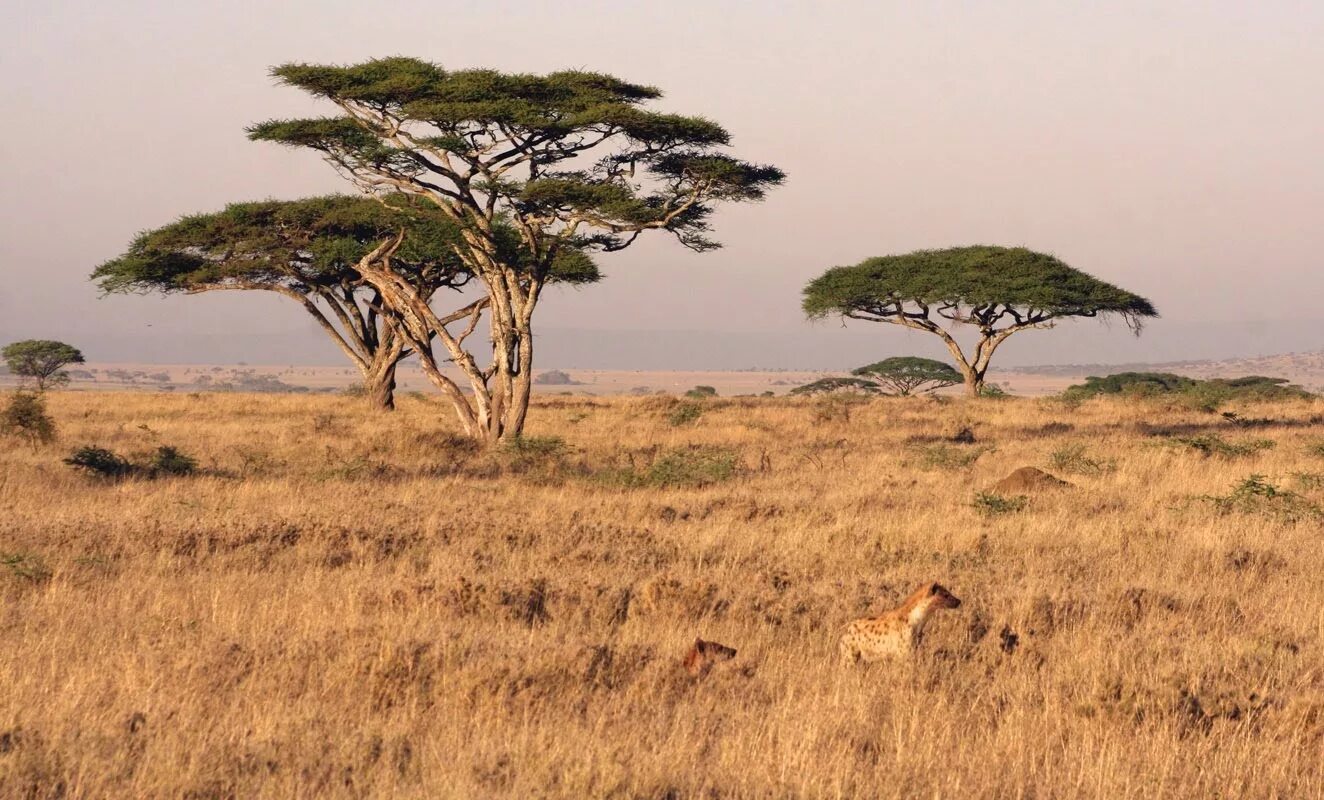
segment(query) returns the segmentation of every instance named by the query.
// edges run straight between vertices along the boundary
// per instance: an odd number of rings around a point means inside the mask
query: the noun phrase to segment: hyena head
[[[737,652],[735,648],[728,647],[719,643],[696,638],[694,643],[687,653],[682,664],[688,673],[695,676],[703,674],[713,667],[716,663],[734,658]]]
[[[955,596],[943,586],[937,583],[931,583],[928,587],[928,595],[934,608],[940,608],[953,609],[958,608],[961,604],[961,600]]]

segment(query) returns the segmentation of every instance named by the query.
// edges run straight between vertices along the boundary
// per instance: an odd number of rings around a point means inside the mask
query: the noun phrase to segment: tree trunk
[[[393,361],[388,365],[373,373],[364,373],[364,385],[367,397],[372,408],[382,411],[391,411],[395,410],[394,393],[396,386],[395,378],[397,362]]]

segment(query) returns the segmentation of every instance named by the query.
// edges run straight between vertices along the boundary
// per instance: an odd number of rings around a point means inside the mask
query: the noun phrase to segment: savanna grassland
[[[483,453],[457,438],[452,414],[436,400],[404,396],[395,415],[377,415],[348,397],[56,392],[49,397],[60,440],[33,450],[13,439],[0,452],[0,797],[953,797],[1324,797],[1324,402],[1302,401],[1236,408],[1240,420],[1160,401],[1007,399],[721,400],[539,398],[523,443]],[[849,620],[888,609],[921,582],[937,580],[966,602],[936,618],[913,662],[846,669],[836,662],[836,637]],[[194,475],[98,479],[60,463],[77,446],[94,444],[138,460],[167,444],[199,461]],[[696,635],[737,647],[739,656],[697,681],[676,666]],[[984,492],[1020,466],[1042,467],[1072,485],[1018,496]]]

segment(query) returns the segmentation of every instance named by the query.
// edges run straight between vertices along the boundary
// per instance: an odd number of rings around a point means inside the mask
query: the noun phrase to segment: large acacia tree
[[[456,253],[487,290],[488,332],[494,354],[486,367],[471,358],[456,358],[472,395],[452,387],[462,424],[473,436],[491,441],[521,433],[533,379],[533,313],[564,249],[611,252],[625,248],[650,229],[672,233],[684,246],[701,251],[718,246],[708,237],[710,217],[716,202],[757,200],[784,178],[780,169],[740,161],[725,152],[731,135],[712,120],[650,111],[644,104],[661,96],[657,89],[582,70],[533,75],[481,70],[448,71],[434,64],[412,58],[388,58],[347,66],[288,64],[273,68],[274,78],[333,104],[337,113],[327,117],[262,122],[248,129],[252,139],[312,149],[363,190],[375,194],[400,192],[428,200],[453,220],[463,232]],[[497,232],[501,220],[508,220],[520,240],[521,261],[511,262]]]
[[[152,292],[193,294],[221,290],[258,290],[272,292],[297,301],[359,370],[370,401],[378,408],[392,409],[397,364],[412,351],[393,311],[382,303],[382,294],[363,278],[361,264],[375,262],[390,248],[401,276],[427,301],[442,287],[460,289],[472,276],[453,250],[461,234],[452,222],[438,214],[405,214],[363,197],[329,196],[293,201],[266,201],[231,204],[220,212],[185,216],[177,222],[137,235],[124,254],[97,267],[91,277],[105,293]]]
[[[989,246],[969,246],[871,258],[853,266],[832,267],[804,288],[803,309],[812,320],[832,316],[895,324],[935,334],[945,343],[962,374],[969,395],[981,394],[991,359],[998,346],[1015,332],[1033,328],[1049,328],[1061,319],[1117,315],[1138,336],[1145,318],[1158,316],[1150,301],[1072,268],[1055,257],[1026,249]],[[968,354],[944,327],[945,322],[968,325],[979,334],[975,348]]]

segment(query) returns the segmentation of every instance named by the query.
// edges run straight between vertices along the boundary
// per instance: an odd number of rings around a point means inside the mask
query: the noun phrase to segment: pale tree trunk
[[[398,361],[398,357],[381,367],[364,373],[364,388],[370,407],[383,411],[391,411],[395,410],[394,393],[397,384],[395,377]]]

